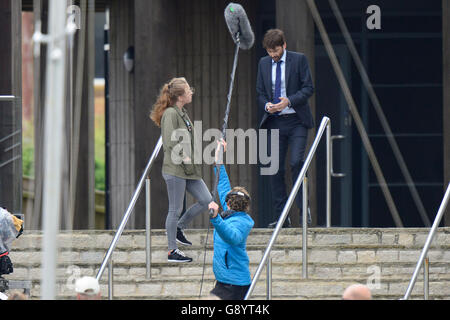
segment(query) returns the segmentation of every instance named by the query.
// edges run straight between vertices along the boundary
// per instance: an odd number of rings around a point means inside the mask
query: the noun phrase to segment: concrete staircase
[[[302,279],[302,229],[283,229],[272,252],[273,288],[273,299],[340,299],[342,292],[347,286],[356,282],[371,285],[374,299],[398,299],[404,296],[429,231],[424,228],[379,228],[310,228],[308,234],[308,279]],[[145,253],[145,235],[143,230],[125,231],[113,255],[114,267],[114,299],[198,299],[203,262],[203,252],[207,230],[186,230],[186,236],[195,245],[179,248],[194,259],[193,263],[181,264],[167,263],[167,243],[165,230],[152,230],[152,279],[146,279]],[[95,276],[114,235],[112,231],[76,231],[61,233],[58,238],[59,262],[57,273],[59,299],[74,299],[73,286],[75,279],[84,275]],[[33,299],[39,299],[40,294],[42,233],[29,231],[14,242],[10,255],[14,265],[14,273],[4,277],[11,280],[31,280],[33,284],[31,294]],[[429,253],[430,263],[430,299],[450,299],[450,228],[439,228]],[[269,229],[254,229],[248,240],[248,252],[250,259],[250,268],[253,276],[266,248],[273,231]],[[212,230],[210,230],[207,250],[205,276],[202,292],[207,297],[214,284],[214,276],[212,270]],[[266,299],[266,272],[264,270],[251,299]],[[411,299],[423,299],[423,278],[421,273],[412,294]],[[101,280],[102,297],[107,298],[107,269]]]

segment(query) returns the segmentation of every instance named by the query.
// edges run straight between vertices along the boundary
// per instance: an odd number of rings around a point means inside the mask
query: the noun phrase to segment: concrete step
[[[200,279],[159,279],[121,282],[115,280],[113,288],[114,299],[171,299],[178,300],[199,299],[200,287]],[[314,300],[321,299],[340,299],[343,291],[350,285],[356,282],[352,280],[340,280],[326,281],[318,279],[310,279],[306,280],[298,279],[274,279],[272,283],[272,294],[274,299]],[[373,299],[389,299],[396,300],[402,298],[408,288],[409,281],[400,280],[398,281],[381,282],[378,287],[372,289]],[[429,281],[430,298],[434,300],[450,299],[450,289],[449,282],[435,281]],[[250,299],[266,299],[267,293],[267,285],[265,280],[258,282]],[[59,283],[58,288],[58,299],[73,299],[74,295],[72,290],[64,283]],[[201,298],[207,298],[216,281],[209,276],[204,279]],[[423,299],[423,282],[417,281],[411,296],[412,299]],[[40,285],[33,285],[32,296],[39,297]],[[108,290],[107,284],[101,283],[101,289],[105,297]]]
[[[308,232],[308,279],[302,279],[302,229],[283,229],[271,253],[273,270],[273,299],[339,299],[345,287],[355,282],[367,283],[377,277],[380,288],[373,291],[376,299],[397,299],[404,295],[429,231],[424,228],[380,228],[376,229],[360,228],[310,228]],[[114,267],[114,294],[117,299],[194,299],[198,294],[203,268],[203,259],[206,230],[186,230],[186,236],[195,244],[190,247],[179,247],[195,260],[191,263],[179,264],[167,263],[167,239],[164,230],[152,230],[152,279],[146,279],[145,251],[145,234],[143,230],[124,231],[113,255]],[[66,299],[73,297],[73,281],[81,275],[96,275],[102,261],[114,235],[113,231],[76,231],[61,233],[58,237],[59,250],[57,276],[59,283],[59,298]],[[38,298],[40,294],[42,233],[29,231],[13,243],[10,255],[16,271],[6,277],[12,280],[31,280],[33,284],[32,296]],[[429,253],[430,263],[430,296],[434,299],[450,299],[450,228],[439,228]],[[250,235],[247,248],[250,260],[250,269],[253,276],[263,255],[273,231],[269,229],[254,229]],[[212,232],[210,230],[206,254],[204,293],[209,293],[214,283],[212,268]],[[265,270],[255,290],[253,298],[265,299]],[[420,275],[412,298],[423,299],[422,279]],[[107,292],[107,270],[101,280],[103,297]]]
[[[363,247],[367,246],[409,248],[422,248],[429,233],[429,228],[308,228],[308,247],[322,246]],[[62,232],[58,237],[58,246],[62,249],[69,248],[86,249],[94,248],[107,250],[115,233],[114,231],[94,231],[84,231]],[[117,250],[140,249],[145,249],[145,230],[126,230],[118,241]],[[24,235],[14,242],[14,250],[40,249],[42,245],[42,231],[27,231]],[[282,230],[275,244],[287,247],[294,246],[302,246],[302,229],[295,228],[282,229]],[[247,247],[258,246],[267,246],[274,229],[253,229],[248,239]],[[184,232],[194,246],[204,246],[207,232],[202,229],[189,229]],[[438,228],[438,232],[433,242],[433,246],[450,246],[450,227]],[[152,247],[167,247],[167,241],[165,230],[152,230]],[[208,243],[212,245],[212,231],[210,231]]]
[[[382,263],[361,265],[362,264],[350,264],[346,266],[338,265],[323,265],[310,263],[308,266],[308,277],[312,279],[353,279],[359,281],[363,280],[376,276],[386,280],[400,278],[405,280],[410,279],[414,271],[416,264],[392,264],[387,265]],[[198,277],[202,275],[203,269],[203,265],[199,263],[195,264],[172,265],[171,264],[152,264],[152,277],[172,277],[170,278]],[[302,268],[301,264],[278,264],[272,263],[273,279],[293,279],[302,277]],[[145,279],[146,273],[146,269],[144,265],[140,267],[119,266],[115,265],[114,270],[114,275],[115,279],[120,280]],[[7,276],[13,280],[39,280],[42,276],[42,271],[40,267],[27,268],[22,266],[13,260],[14,264],[14,273]],[[77,270],[78,274],[89,275],[96,275],[98,271],[98,265],[84,266],[75,263],[73,264],[62,264],[58,265],[57,276],[63,278]],[[432,262],[430,264],[430,279],[435,280],[443,280],[448,281],[450,272],[449,263],[442,263],[438,265]],[[250,266],[251,273],[254,274],[259,264],[253,262]],[[212,274],[212,265],[205,265],[205,274]]]

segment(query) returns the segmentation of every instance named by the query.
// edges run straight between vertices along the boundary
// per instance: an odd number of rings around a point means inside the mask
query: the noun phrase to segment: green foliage
[[[95,189],[104,191],[105,189],[105,162],[101,160],[97,159],[95,159]]]
[[[33,122],[30,120],[26,121],[25,119],[22,124],[22,159],[23,175],[29,177],[34,177],[34,131]]]
[[[95,119],[95,182],[96,190],[100,190],[105,191],[105,175],[106,171],[105,164],[105,119],[104,114],[96,114]]]
[[[28,143],[24,143],[23,145],[22,152],[22,157],[23,175],[26,176],[30,177],[34,177],[34,149],[33,145]]]

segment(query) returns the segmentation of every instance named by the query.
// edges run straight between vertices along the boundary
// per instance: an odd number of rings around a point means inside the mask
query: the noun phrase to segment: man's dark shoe
[[[177,242],[183,245],[188,246],[192,246],[192,243],[188,240],[186,238],[182,229],[178,228],[177,229],[177,233],[176,238]]]
[[[168,255],[168,262],[174,262],[178,263],[191,262],[192,260],[192,258],[186,256],[183,252],[178,249],[173,249]]]
[[[287,217],[282,227],[285,228],[290,228],[291,226],[291,222],[289,217]],[[278,222],[278,220],[273,222],[268,225],[268,228],[275,228]]]

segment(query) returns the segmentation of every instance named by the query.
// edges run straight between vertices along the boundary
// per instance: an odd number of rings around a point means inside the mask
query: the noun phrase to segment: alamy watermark
[[[75,287],[75,281],[81,277],[81,269],[79,266],[75,265],[71,265],[69,266],[68,266],[65,273],[69,275],[66,281],[66,285],[65,288],[66,288],[70,291],[74,291]]]
[[[372,14],[367,18],[366,23],[366,25],[369,30],[373,30],[375,29],[380,30],[381,28],[381,10],[379,6],[377,5],[371,5],[367,8],[366,13],[368,14]]]
[[[260,171],[261,175],[272,175],[277,173],[279,168],[279,149],[278,145],[279,133],[278,129],[271,130],[263,129],[256,130],[251,128],[245,131],[240,129],[226,129],[226,135],[227,149],[224,157],[219,158],[218,163],[233,164],[261,164]],[[194,131],[193,142],[191,139],[191,135],[188,129],[177,129],[172,132],[171,137],[171,142],[179,142],[172,148],[171,157],[173,164],[180,164],[183,162],[189,164],[204,164],[211,165],[215,163],[215,151],[217,146],[217,142],[222,138],[222,132],[215,128],[210,128],[203,132],[202,121],[195,121],[193,127]],[[210,142],[204,149],[203,142]]]
[[[377,289],[381,289],[381,268],[377,265],[372,265],[367,268],[367,273],[370,274],[370,275],[367,280],[366,284],[368,288],[372,290]]]
[[[72,6],[67,7],[66,12],[68,16],[67,17],[67,25],[74,25],[75,27],[75,29],[81,29],[81,10],[79,6],[75,5],[70,5]]]

